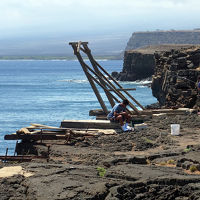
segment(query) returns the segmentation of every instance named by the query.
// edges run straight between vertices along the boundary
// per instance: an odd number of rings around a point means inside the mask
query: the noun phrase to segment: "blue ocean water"
[[[32,123],[37,123],[55,126],[60,126],[60,122],[65,119],[90,119],[93,117],[89,117],[89,110],[101,108],[92,90],[78,61],[55,60],[47,61],[42,60],[38,61],[34,60],[21,60],[3,61],[0,61],[0,155],[4,154],[7,147],[9,148],[9,154],[13,154],[16,141],[4,141],[4,135],[6,134],[13,133],[20,128],[28,126]],[[121,82],[120,84],[126,88],[135,87],[136,91],[129,92],[144,106],[156,102],[156,100],[153,96],[150,88],[142,86],[140,82]],[[109,73],[116,71],[120,72],[122,69],[123,61],[119,60],[114,60],[110,61],[106,60],[98,61]],[[102,90],[102,95],[108,106],[108,103]]]

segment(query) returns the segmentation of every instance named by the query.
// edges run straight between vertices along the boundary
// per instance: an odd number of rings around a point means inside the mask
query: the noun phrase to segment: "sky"
[[[59,38],[65,39],[70,41],[83,39],[98,42],[105,42],[109,40],[128,40],[133,32],[142,31],[167,30],[175,29],[176,30],[182,30],[200,28],[199,20],[200,18],[200,0],[0,0],[0,40],[3,41],[13,42],[17,40],[29,40],[29,46],[32,39],[33,40],[43,38],[52,42],[63,42]]]

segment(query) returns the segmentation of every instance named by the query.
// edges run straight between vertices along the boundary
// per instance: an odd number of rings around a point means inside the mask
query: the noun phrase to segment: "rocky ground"
[[[26,199],[32,200],[36,199],[43,200],[50,199],[55,200],[68,199],[77,200],[81,199],[100,200],[117,200],[121,199],[148,200],[158,199],[161,200],[195,200],[200,199],[200,125],[200,116],[195,114],[180,116],[169,116],[165,115],[146,120],[147,128],[142,130],[137,130],[127,133],[122,133],[115,135],[103,135],[95,137],[90,137],[78,138],[67,145],[62,141],[48,143],[44,145],[36,144],[33,146],[40,156],[47,153],[48,146],[50,146],[50,155],[48,163],[46,159],[37,159],[31,162],[17,163],[1,163],[1,167],[14,166],[22,166],[24,172],[20,175],[15,175],[11,177],[0,178],[0,199],[4,200],[9,199],[17,200]],[[170,124],[177,123],[181,126],[179,137],[170,135]],[[25,177],[25,172],[33,174]]]

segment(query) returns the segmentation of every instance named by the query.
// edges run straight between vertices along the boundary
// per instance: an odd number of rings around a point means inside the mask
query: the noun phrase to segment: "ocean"
[[[0,155],[4,155],[7,147],[9,149],[7,154],[12,155],[15,147],[16,141],[5,141],[3,135],[13,133],[21,128],[29,126],[32,123],[37,123],[59,127],[62,120],[67,119],[95,119],[89,116],[89,111],[93,109],[97,109],[101,108],[81,67],[78,61],[56,60],[1,60],[0,63]],[[119,82],[125,88],[136,88],[136,91],[130,91],[134,98],[144,106],[157,102],[156,100],[152,95],[151,89],[142,85],[145,81],[141,82]],[[98,63],[110,73],[113,71],[122,72],[123,60],[99,60]],[[106,106],[108,103],[102,90],[101,89],[102,95],[105,100]]]

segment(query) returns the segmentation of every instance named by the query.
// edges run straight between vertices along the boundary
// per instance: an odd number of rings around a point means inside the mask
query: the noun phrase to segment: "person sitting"
[[[130,131],[133,129],[127,125],[130,123],[131,118],[130,113],[129,115],[126,111],[126,106],[129,105],[129,101],[126,99],[124,99],[121,103],[117,104],[112,108],[111,112],[107,115],[107,119],[109,119],[111,121],[116,121],[120,123],[121,127],[124,132],[126,131]],[[126,123],[123,122],[125,121]]]

